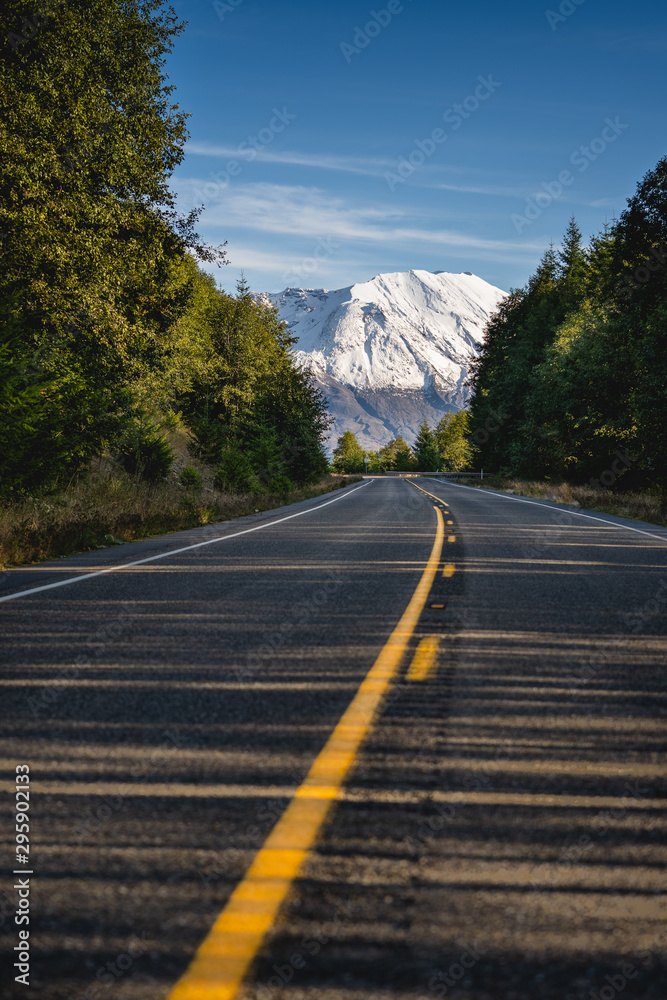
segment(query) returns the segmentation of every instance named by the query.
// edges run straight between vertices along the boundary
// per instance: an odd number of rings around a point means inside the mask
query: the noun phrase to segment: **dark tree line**
[[[193,433],[195,450],[220,467],[219,481],[236,487],[312,480],[327,467],[321,443],[327,421],[323,401],[307,375],[297,369],[290,354],[291,341],[273,308],[252,299],[244,285],[235,298],[221,293],[199,268],[196,261],[226,263],[224,249],[206,247],[196,233],[197,211],[179,217],[169,185],[170,174],[183,157],[187,116],[173,101],[173,87],[166,83],[164,60],[183,26],[160,0],[78,0],[42,5],[6,0],[0,12],[0,493],[7,495],[50,488],[85,469],[92,456],[114,454],[132,470],[159,475],[170,465],[169,449],[161,432],[165,422],[179,413]]]
[[[375,451],[364,451],[353,432],[347,431],[338,440],[333,457],[333,467],[336,472],[357,473],[366,470],[371,473],[380,473],[388,471],[457,471],[468,469],[473,456],[473,449],[469,441],[469,411],[462,411],[445,413],[434,429],[430,428],[427,421],[423,420],[413,446],[408,445],[401,435]]]
[[[610,485],[622,476],[623,486],[667,486],[667,230],[667,157],[645,176],[621,217],[586,246],[573,218],[559,250],[549,247],[526,288],[512,290],[488,325],[484,348],[472,366],[471,434],[485,470],[528,478],[557,478]]]

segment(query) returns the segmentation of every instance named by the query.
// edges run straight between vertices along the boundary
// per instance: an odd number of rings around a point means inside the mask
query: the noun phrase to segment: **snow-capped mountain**
[[[381,274],[369,281],[338,290],[288,288],[281,293],[269,296],[296,337],[295,354],[300,363],[311,368],[328,401],[335,423],[330,436],[331,446],[344,431],[353,430],[363,447],[376,449],[400,434],[411,444],[424,417],[434,426],[445,412],[461,408],[468,401],[469,391],[464,385],[470,360],[479,351],[486,323],[507,293],[469,272],[459,273],[414,271]]]

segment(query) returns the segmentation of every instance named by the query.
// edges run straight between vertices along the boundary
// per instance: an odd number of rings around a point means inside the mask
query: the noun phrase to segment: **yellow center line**
[[[429,636],[424,638],[419,642],[406,676],[409,681],[425,681],[433,671],[437,661],[437,655],[441,638],[437,636]]]
[[[430,557],[417,587],[401,618],[338,724],[284,813],[275,826],[195,955],[189,967],[169,995],[168,1000],[233,1000],[290,890],[292,884],[317,837],[379,709],[383,697],[396,674],[424,607],[439,566],[444,539],[444,522],[440,510],[436,509],[437,522],[436,535]]]
[[[452,564],[446,564],[443,569],[442,576],[446,578],[450,578],[454,575],[455,571],[455,566]]]
[[[452,534],[449,534],[447,540],[450,543],[455,543],[456,541],[456,535]]]

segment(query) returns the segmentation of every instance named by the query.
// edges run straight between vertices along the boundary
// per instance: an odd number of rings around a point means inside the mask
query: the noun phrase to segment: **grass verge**
[[[661,493],[626,492],[606,490],[584,485],[580,486],[564,483],[556,484],[544,482],[492,477],[485,478],[483,484],[472,481],[465,483],[484,489],[491,489],[532,498],[542,499],[570,506],[579,507],[659,525],[667,526],[667,500]]]
[[[175,480],[153,486],[119,471],[100,466],[77,484],[58,494],[5,503],[0,509],[0,568],[23,565],[121,544],[135,540],[221,521],[271,509],[318,496],[360,480],[361,476],[328,476],[313,485],[282,494],[237,495],[220,492],[209,486],[201,490],[186,489]]]

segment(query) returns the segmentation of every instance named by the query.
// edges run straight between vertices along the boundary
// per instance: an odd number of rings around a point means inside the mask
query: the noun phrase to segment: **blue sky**
[[[210,243],[227,242],[230,265],[214,272],[222,287],[232,291],[242,269],[254,291],[279,291],[287,285],[338,288],[383,272],[412,269],[472,271],[501,288],[524,285],[549,241],[558,243],[573,213],[587,238],[622,209],[638,182],[666,153],[667,117],[666,85],[667,7],[662,0],[631,4],[623,0],[521,0],[507,4],[482,0],[456,4],[434,0],[343,0],[325,4],[309,0],[175,0],[175,11],[187,25],[166,65],[178,105],[191,113],[186,156],[171,179],[181,209],[205,204],[199,230]]]

